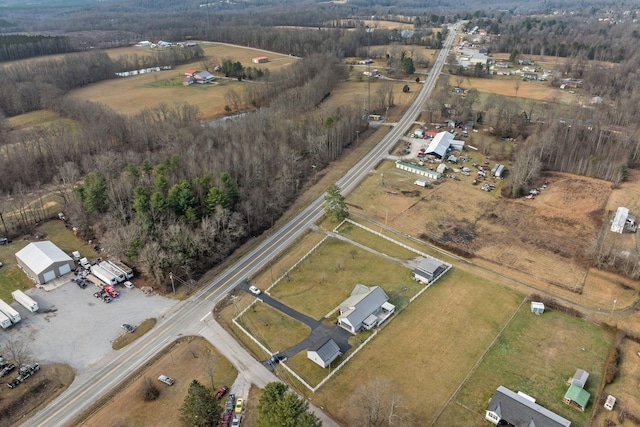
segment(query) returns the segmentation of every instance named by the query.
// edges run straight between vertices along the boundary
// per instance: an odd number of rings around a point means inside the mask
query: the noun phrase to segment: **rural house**
[[[525,72],[523,73],[523,77],[524,79],[533,80],[538,80],[538,75],[537,73],[529,72]]]
[[[521,427],[570,427],[572,422],[535,403],[535,399],[520,392],[516,393],[500,385],[491,398],[485,413],[485,419],[490,422],[496,425],[508,425]]]
[[[530,305],[531,309],[531,312],[535,314],[543,314],[545,308],[544,303],[540,302],[536,302],[532,301]]]
[[[42,285],[54,279],[72,271],[75,266],[73,260],[53,243],[49,241],[43,241],[39,242],[32,242],[16,253],[17,264],[25,273],[29,277],[38,285]]]
[[[325,368],[329,366],[331,362],[332,362],[342,354],[339,347],[334,340],[331,338],[325,341],[321,341],[315,345],[309,348],[307,352],[307,357],[314,362],[323,368]]]
[[[446,271],[446,265],[437,259],[428,257],[420,261],[417,267],[413,270],[414,276],[414,280],[419,281],[425,284],[430,283]]]
[[[212,82],[215,78],[212,74],[207,71],[201,71],[194,74],[193,77],[196,83],[200,83],[201,84]]]
[[[382,288],[378,286],[368,287],[361,284],[357,284],[349,297],[339,306],[338,325],[341,327],[354,334],[363,329],[370,330],[384,321],[394,312],[395,306],[388,302],[388,297]]]
[[[261,57],[256,57],[252,59],[252,62],[256,64],[263,63],[269,62],[268,61],[268,57],[266,56],[259,56]]]

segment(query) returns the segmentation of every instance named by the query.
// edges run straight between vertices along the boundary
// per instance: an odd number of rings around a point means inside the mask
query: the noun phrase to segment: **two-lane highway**
[[[60,426],[69,424],[81,413],[110,390],[120,383],[168,344],[190,330],[211,312],[213,306],[229,291],[246,278],[256,273],[289,246],[323,215],[324,196],[321,196],[303,210],[284,226],[229,268],[192,297],[176,305],[163,319],[159,319],[159,325],[139,340],[81,373],[67,391],[25,423],[27,425]],[[375,167],[388,153],[391,147],[402,137],[417,118],[434,87],[454,41],[455,31],[451,31],[432,69],[415,101],[400,121],[367,156],[361,160],[341,179],[337,183],[345,194],[353,190]]]

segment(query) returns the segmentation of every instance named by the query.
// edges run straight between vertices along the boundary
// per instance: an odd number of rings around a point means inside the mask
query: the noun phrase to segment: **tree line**
[[[54,36],[13,34],[11,35],[0,35],[0,62],[6,61],[23,59],[38,56],[73,52],[75,49],[71,44],[69,37],[58,37]]]

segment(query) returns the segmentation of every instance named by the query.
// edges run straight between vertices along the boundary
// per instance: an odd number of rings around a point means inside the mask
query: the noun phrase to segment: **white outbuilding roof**
[[[48,269],[53,263],[73,261],[70,257],[50,241],[43,241],[39,242],[32,242],[16,253],[16,257],[26,264],[35,274],[39,274]]]

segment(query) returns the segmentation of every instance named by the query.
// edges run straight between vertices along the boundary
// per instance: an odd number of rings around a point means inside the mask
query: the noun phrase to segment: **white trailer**
[[[4,301],[0,299],[0,312],[4,313],[11,321],[11,322],[15,324],[19,322],[20,322],[21,318],[19,313],[12,307],[7,303]]]
[[[0,325],[4,330],[12,325],[11,319],[7,316],[4,313],[0,312]]]
[[[106,261],[102,261],[99,265],[101,268],[112,274],[112,275],[116,277],[118,283],[122,283],[126,280],[126,276],[124,272],[118,268]]]
[[[111,259],[107,261],[107,262],[117,268],[125,274],[126,279],[130,279],[134,277],[134,274],[132,269],[122,262],[118,260],[111,260]]]
[[[12,295],[14,300],[32,312],[37,312],[39,308],[37,303],[30,297],[20,290],[12,291]]]
[[[116,285],[118,282],[117,278],[111,273],[103,268],[99,265],[95,265],[91,267],[91,273],[97,278],[107,284]]]

